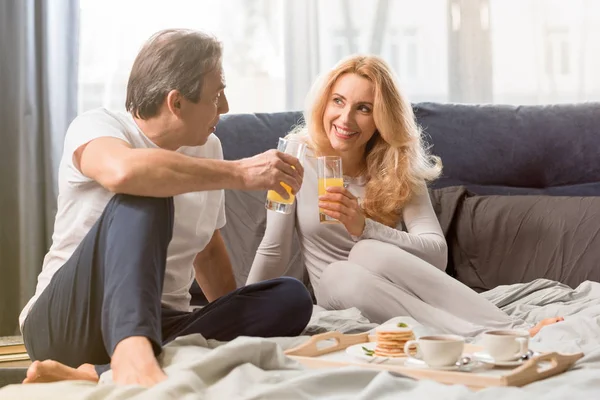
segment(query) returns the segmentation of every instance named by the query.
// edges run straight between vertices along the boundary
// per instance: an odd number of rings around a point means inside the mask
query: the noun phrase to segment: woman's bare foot
[[[134,336],[125,339],[118,343],[116,347],[112,358],[111,365],[113,376],[113,381],[120,384],[139,385],[150,387],[166,379],[167,377],[160,367],[155,357],[151,343],[146,337]]]
[[[23,382],[24,384],[31,383],[41,383],[54,382],[68,380],[83,380],[95,382],[98,382],[98,376],[93,365],[89,364],[84,364],[76,369],[65,365],[53,360],[47,360],[43,361],[34,361],[28,369],[26,377]]]
[[[565,320],[564,319],[563,317],[555,317],[553,318],[547,318],[542,320],[536,324],[533,328],[529,329],[530,335],[532,337],[539,333],[540,330],[545,326],[554,324]]]

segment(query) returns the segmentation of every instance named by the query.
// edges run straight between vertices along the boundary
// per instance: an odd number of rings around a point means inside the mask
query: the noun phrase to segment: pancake
[[[412,329],[408,327],[399,327],[395,325],[383,325],[375,329],[376,339],[376,347],[374,351],[374,356],[385,357],[405,357],[404,349],[405,343],[415,338]]]

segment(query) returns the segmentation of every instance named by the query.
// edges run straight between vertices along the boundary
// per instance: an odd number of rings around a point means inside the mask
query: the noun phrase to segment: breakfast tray
[[[334,331],[312,336],[307,342],[297,347],[290,349],[284,353],[307,367],[316,369],[323,368],[332,368],[346,366],[353,366],[370,369],[385,370],[416,379],[428,379],[447,384],[461,384],[475,390],[498,386],[522,386],[562,373],[570,368],[584,354],[580,353],[566,355],[553,352],[540,354],[526,361],[519,366],[511,369],[488,366],[468,372],[439,370],[394,364],[378,363],[363,361],[346,354],[344,350],[353,345],[370,342],[375,342],[375,337],[367,332],[359,334],[344,334]],[[480,346],[465,344],[464,354],[468,354],[483,350]]]

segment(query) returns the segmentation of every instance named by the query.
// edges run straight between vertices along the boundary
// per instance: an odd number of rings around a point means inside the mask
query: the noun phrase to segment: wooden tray
[[[385,370],[416,379],[429,379],[446,384],[462,384],[476,390],[488,387],[499,386],[521,386],[559,374],[570,368],[584,354],[580,353],[565,355],[554,352],[542,354],[527,361],[514,369],[488,367],[470,372],[436,370],[431,369],[405,366],[394,364],[362,362],[350,356],[333,359],[327,357],[345,349],[350,346],[357,344],[375,341],[375,336],[365,333],[349,335],[333,331],[314,336],[305,343],[295,348],[289,349],[284,353],[310,368],[329,368],[345,366],[356,366],[369,369]],[[480,346],[465,344],[465,354],[482,350]],[[321,346],[327,342],[335,342],[325,347]]]

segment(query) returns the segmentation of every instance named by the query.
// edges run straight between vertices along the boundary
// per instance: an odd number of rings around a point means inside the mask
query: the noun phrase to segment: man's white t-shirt
[[[35,294],[23,309],[19,318],[21,328],[30,309],[50,282],[52,277],[67,261],[101,214],[114,193],[110,192],[95,181],[83,175],[73,163],[73,154],[76,149],[94,139],[101,137],[114,137],[125,141],[135,148],[158,148],[155,144],[142,133],[130,113],[108,111],[104,109],[96,109],[78,116],[71,124],[66,134],[63,153],[59,168],[59,186],[58,205],[51,247],[44,259],[42,271],[39,275]],[[225,226],[224,190],[211,191],[195,192],[174,196],[174,210],[175,214],[173,236],[167,250],[167,262],[162,297],[162,305],[178,310],[190,311],[190,297],[189,290],[194,278],[193,261],[197,253],[203,250],[216,230]],[[206,144],[202,146],[179,148],[177,152],[200,158],[223,159],[221,143],[215,135],[211,133]]]

